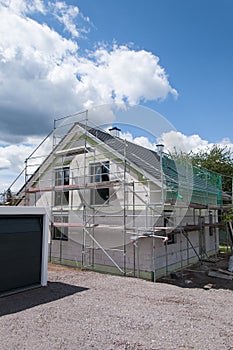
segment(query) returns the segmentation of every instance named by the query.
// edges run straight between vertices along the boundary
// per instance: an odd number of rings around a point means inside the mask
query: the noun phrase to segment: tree
[[[194,166],[201,167],[214,172],[218,173],[222,175],[222,187],[225,192],[232,195],[232,189],[233,167],[233,155],[231,150],[227,146],[223,147],[214,144],[211,148],[207,148],[206,150],[195,153],[192,152],[188,153],[180,152],[179,154],[176,150],[172,156],[177,159],[185,159],[190,161]]]

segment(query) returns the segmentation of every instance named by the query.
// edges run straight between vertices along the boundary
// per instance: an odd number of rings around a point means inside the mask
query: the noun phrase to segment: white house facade
[[[47,208],[51,222],[51,235],[49,243],[49,257],[53,262],[89,269],[145,278],[154,280],[166,274],[200,260],[207,260],[218,252],[218,239],[219,219],[222,206],[220,181],[217,175],[200,169],[194,169],[188,164],[179,164],[163,153],[150,150],[112,135],[107,131],[81,124],[76,122],[59,141],[22,188],[19,193],[18,205],[43,206]]]

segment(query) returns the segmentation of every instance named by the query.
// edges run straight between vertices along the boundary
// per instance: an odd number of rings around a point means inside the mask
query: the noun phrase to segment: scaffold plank
[[[108,181],[99,183],[97,182],[90,183],[84,184],[75,184],[67,185],[44,187],[35,187],[37,188],[30,187],[27,191],[28,193],[45,192],[56,190],[70,190],[87,189],[91,189],[106,188],[111,187],[118,186],[122,185],[122,181],[121,183],[118,179],[117,181]]]

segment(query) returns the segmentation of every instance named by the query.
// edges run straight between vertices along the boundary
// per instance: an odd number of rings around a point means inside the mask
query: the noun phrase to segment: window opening
[[[164,211],[164,227],[169,227],[173,226],[174,222],[172,221],[175,220],[171,217],[172,215],[172,211]],[[166,244],[174,244],[176,243],[175,234],[171,232],[172,233],[167,233],[168,241],[166,241]]]
[[[97,183],[96,186],[97,188],[92,190],[91,193],[91,204],[93,205],[97,205],[108,204],[109,196],[109,187],[104,187],[100,186],[98,189],[98,184],[100,183],[109,181],[109,174],[110,170],[109,166],[109,162],[103,162],[105,163],[100,163],[92,164],[90,169],[91,175],[91,182],[93,183]]]
[[[53,226],[53,236],[52,234],[53,240],[59,240],[68,241],[68,226],[60,226],[62,227],[57,226]],[[65,216],[58,215],[54,216],[54,223],[68,223],[68,216]]]
[[[55,186],[64,186],[69,185],[70,173],[70,169],[68,168],[63,168],[61,169],[56,169],[55,172]],[[55,189],[54,204],[56,206],[67,206],[69,203],[69,191],[65,189]]]

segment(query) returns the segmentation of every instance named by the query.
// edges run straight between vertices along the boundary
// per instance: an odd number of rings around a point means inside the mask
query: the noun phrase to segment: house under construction
[[[54,124],[54,129],[25,162],[25,183],[17,195],[17,205],[36,206],[43,206],[47,208],[51,222],[51,237],[49,243],[49,257],[52,262],[95,270],[145,278],[154,280],[173,271],[198,261],[205,260],[217,254],[219,245],[220,214],[223,209],[221,175],[193,167],[187,162],[174,161],[171,157],[163,153],[162,144],[156,152],[119,138],[119,129],[115,127],[108,131],[99,128],[88,120],[88,111],[76,115],[56,120]]]

